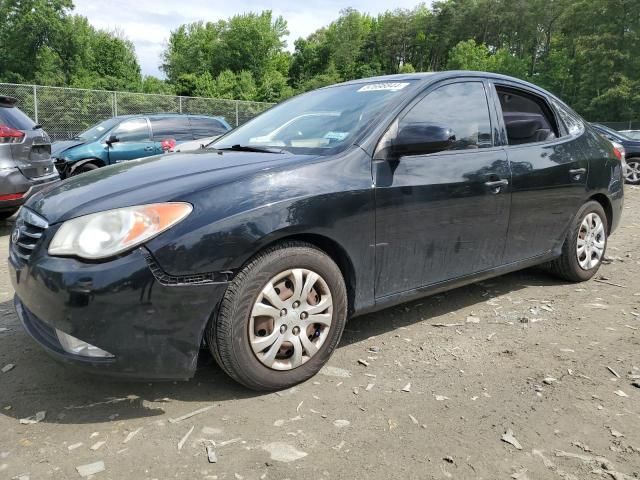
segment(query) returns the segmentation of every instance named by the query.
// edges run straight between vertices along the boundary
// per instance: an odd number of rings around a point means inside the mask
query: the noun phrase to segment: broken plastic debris
[[[265,450],[270,453],[271,459],[276,461],[288,463],[305,457],[309,454],[305,452],[297,450],[296,448],[288,444],[281,442],[274,442],[261,447]]]
[[[401,390],[403,392],[411,392],[411,383],[407,383]]]
[[[217,463],[217,457],[213,446],[207,444],[206,449],[209,464],[210,463]]]
[[[91,475],[105,471],[105,465],[103,461],[99,461],[94,463],[82,465],[75,468],[82,477],[87,477]]]
[[[127,443],[136,435],[143,429],[143,427],[139,427],[139,428],[129,433],[123,441],[123,445]]]
[[[2,373],[6,373],[13,369],[15,366],[15,364],[7,364],[1,369]]]
[[[519,442],[514,436],[513,431],[509,429],[502,435],[501,439],[505,442],[510,444],[516,448],[516,449],[521,450],[522,448],[521,444]]]
[[[348,378],[352,376],[351,372],[347,370],[335,367],[329,366],[325,366],[318,372],[322,375],[335,377],[342,378]]]
[[[205,407],[204,407],[176,418],[170,418],[169,421],[171,423],[177,423],[184,420],[200,414],[205,412],[213,408],[213,405]]]
[[[33,416],[25,418],[20,419],[20,424],[36,424],[42,421],[46,416],[46,411],[39,411]]]
[[[177,446],[177,449],[180,451],[183,447],[189,437],[193,431],[195,427],[196,426],[192,426],[188,431],[182,438],[179,442]]]

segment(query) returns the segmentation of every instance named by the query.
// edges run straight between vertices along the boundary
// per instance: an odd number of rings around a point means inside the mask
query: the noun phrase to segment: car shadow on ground
[[[0,400],[0,414],[18,419],[33,415],[38,411],[48,411],[44,422],[67,424],[97,423],[154,417],[165,414],[166,405],[174,401],[216,403],[273,394],[250,391],[232,380],[218,367],[208,351],[202,349],[196,374],[190,381],[174,382],[143,382],[125,381],[88,374],[53,360],[24,333],[13,310],[13,302],[4,302],[0,307],[4,314],[0,322],[9,329],[10,338],[1,339],[10,357],[4,356],[7,362],[16,363],[16,367],[3,376]],[[531,286],[551,286],[563,283],[539,270],[531,269],[500,277],[349,320],[339,348],[345,347],[404,326],[408,326],[485,302],[491,298],[512,293]],[[450,322],[459,322],[462,320],[452,316]],[[12,342],[7,349],[4,342]]]

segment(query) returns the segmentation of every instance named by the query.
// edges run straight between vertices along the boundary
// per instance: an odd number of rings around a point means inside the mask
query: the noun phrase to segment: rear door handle
[[[502,188],[509,185],[509,181],[506,179],[499,179],[501,180],[489,181],[485,182],[485,186],[491,189],[492,193],[496,194],[500,192]]]
[[[148,146],[143,149],[146,151],[152,151],[156,148],[153,146]]]
[[[586,168],[579,168],[577,169],[573,169],[569,170],[570,175],[576,180],[581,179],[579,178],[587,172]]]

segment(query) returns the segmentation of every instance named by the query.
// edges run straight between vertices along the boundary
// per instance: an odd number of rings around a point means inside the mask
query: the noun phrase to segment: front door
[[[451,128],[456,138],[453,147],[447,151],[425,155],[404,156],[396,159],[374,160],[376,215],[376,280],[375,293],[378,298],[430,285],[493,268],[501,264],[508,227],[510,204],[510,169],[504,148],[494,146],[492,123],[496,122],[495,111],[491,114],[488,107],[485,83],[479,79],[442,84],[435,87],[410,107],[398,120],[398,130],[413,123],[439,124]]]
[[[151,139],[148,121],[145,117],[128,119],[123,121],[110,132],[109,136],[114,135],[118,141],[113,143],[109,147],[109,163],[112,164],[123,161],[146,157],[162,152],[157,152],[154,143]]]

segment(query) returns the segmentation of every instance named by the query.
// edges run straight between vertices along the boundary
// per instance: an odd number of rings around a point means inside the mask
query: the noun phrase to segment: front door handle
[[[156,148],[153,146],[148,146],[143,149],[146,151],[152,151]]]
[[[499,179],[501,180],[489,181],[485,182],[485,186],[489,188],[492,192],[496,194],[501,192],[502,187],[509,186],[509,181],[506,179]]]
[[[585,174],[587,170],[585,169],[587,168],[580,168],[576,169],[573,169],[569,170],[570,175],[571,175],[574,180],[579,180],[581,176]]]

